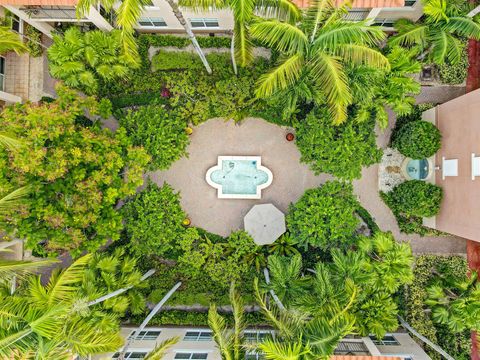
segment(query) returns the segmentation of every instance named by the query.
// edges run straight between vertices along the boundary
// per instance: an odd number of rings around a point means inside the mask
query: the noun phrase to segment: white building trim
[[[47,36],[51,38],[52,38],[53,27],[43,22],[32,19],[23,11],[16,7],[8,5],[3,5],[3,7],[19,17],[19,18],[32,26]],[[49,21],[53,21],[51,20],[49,19]],[[61,20],[64,21],[65,19]]]

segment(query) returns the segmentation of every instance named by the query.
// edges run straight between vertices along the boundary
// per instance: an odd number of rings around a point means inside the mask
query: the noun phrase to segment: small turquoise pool
[[[408,175],[413,179],[420,180],[424,180],[428,177],[429,173],[429,163],[427,159],[415,160],[417,159],[411,159],[407,164],[405,169]]]
[[[265,171],[258,169],[256,160],[222,160],[221,165],[221,169],[213,171],[210,175],[210,179],[215,183],[221,185],[223,194],[248,195],[253,195],[257,193],[257,186],[267,183],[269,176]]]

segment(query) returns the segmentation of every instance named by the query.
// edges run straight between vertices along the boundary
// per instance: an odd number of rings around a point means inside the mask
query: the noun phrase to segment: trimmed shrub
[[[156,55],[152,59],[152,71],[179,70],[193,69],[197,68],[201,69],[203,65],[201,61],[197,55],[189,52],[183,51],[172,52],[163,50],[159,50]]]
[[[395,211],[408,216],[430,217],[438,214],[443,196],[443,191],[440,187],[421,180],[411,180],[402,183],[397,186],[390,192],[386,194],[389,206]]]
[[[345,183],[337,181],[328,181],[319,188],[307,190],[301,198],[296,203],[291,205],[287,217],[287,222],[290,233],[302,246],[306,247],[309,245],[325,249],[342,245],[348,245],[353,241],[355,231],[359,225],[359,221],[356,212],[360,205],[353,193],[353,186],[349,183]]]
[[[174,162],[186,154],[186,148],[189,142],[189,138],[185,131],[187,125],[185,121],[173,111],[167,111],[163,106],[149,105],[140,108],[134,111],[130,110],[125,117],[120,118],[120,124],[127,130],[127,134],[134,145],[143,146],[147,152],[152,158],[149,168],[152,170],[161,169],[166,169]]]
[[[398,134],[392,142],[392,147],[398,149],[398,151],[404,155],[413,159],[424,159],[432,156],[441,148],[441,133],[435,125],[425,121],[413,121],[406,124],[400,128]]]
[[[326,111],[318,110],[308,114],[306,118],[296,124],[296,143],[301,153],[301,161],[305,162],[317,174],[324,172],[329,173],[337,177],[350,180],[361,177],[362,166],[370,166],[380,161],[382,153],[376,144],[374,128],[375,124],[374,118],[363,122],[348,121],[339,125],[332,125],[332,120]]]

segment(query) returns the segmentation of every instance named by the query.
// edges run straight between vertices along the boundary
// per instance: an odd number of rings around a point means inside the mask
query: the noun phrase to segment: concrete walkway
[[[150,174],[151,179],[161,186],[166,181],[182,194],[181,205],[191,219],[192,224],[226,237],[231,231],[243,228],[243,218],[254,204],[271,203],[285,213],[289,204],[296,201],[307,189],[317,187],[331,177],[327,175],[315,176],[306,165],[300,163],[300,154],[294,142],[286,141],[285,136],[288,130],[260,119],[248,118],[239,125],[231,121],[226,122],[222,119],[212,119],[195,128],[187,151],[191,155],[176,162],[167,171],[157,171]],[[256,200],[218,199],[216,190],[207,184],[205,180],[206,171],[217,163],[218,155],[258,155],[262,157],[262,164],[271,170],[274,176],[272,185],[262,191],[262,199]]]
[[[416,253],[460,254],[466,254],[466,240],[455,236],[429,237],[425,237],[415,234],[408,235],[400,232],[395,218],[393,214],[380,197],[378,190],[378,164],[367,168],[363,168],[361,178],[353,182],[355,191],[364,207],[368,210],[382,231],[391,231],[396,239],[410,242],[413,250]],[[389,115],[390,120],[388,128],[384,130],[376,129],[377,137],[377,145],[382,148],[388,147],[391,132],[394,128],[395,118],[391,112]],[[428,89],[426,93],[431,93]]]
[[[222,119],[213,119],[195,128],[188,150],[190,156],[174,163],[171,168],[165,171],[158,171],[148,174],[159,186],[166,182],[182,193],[181,205],[191,218],[193,225],[199,226],[211,232],[226,236],[232,231],[243,228],[243,217],[254,204],[272,203],[285,213],[290,203],[296,201],[307,189],[319,186],[331,177],[325,174],[316,177],[306,165],[300,163],[300,155],[295,144],[284,139],[288,130],[262,120],[250,118],[238,125],[231,121],[226,122]],[[262,191],[262,200],[240,200],[218,199],[216,191],[205,182],[205,172],[212,166],[216,164],[218,155],[262,155],[262,163],[274,173],[273,185]],[[372,215],[382,230],[392,231],[397,240],[409,240],[415,253],[465,254],[465,240],[453,237],[424,237],[401,234],[392,213],[379,197],[378,188],[378,165],[363,169],[361,180],[354,181],[354,189],[362,204]],[[391,128],[384,131],[378,130],[378,145],[383,147],[387,144]]]

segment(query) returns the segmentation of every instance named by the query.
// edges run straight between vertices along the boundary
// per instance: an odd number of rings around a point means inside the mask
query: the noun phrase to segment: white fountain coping
[[[217,197],[220,199],[261,199],[261,191],[271,185],[273,178],[273,173],[266,167],[261,165],[261,156],[218,156],[217,163],[216,165],[208,169],[206,173],[206,180],[209,185],[217,189]],[[255,194],[223,194],[223,186],[212,181],[211,176],[212,172],[216,170],[221,170],[223,161],[227,161],[230,160],[237,160],[256,161],[257,169],[265,172],[268,178],[266,183],[257,186]]]

